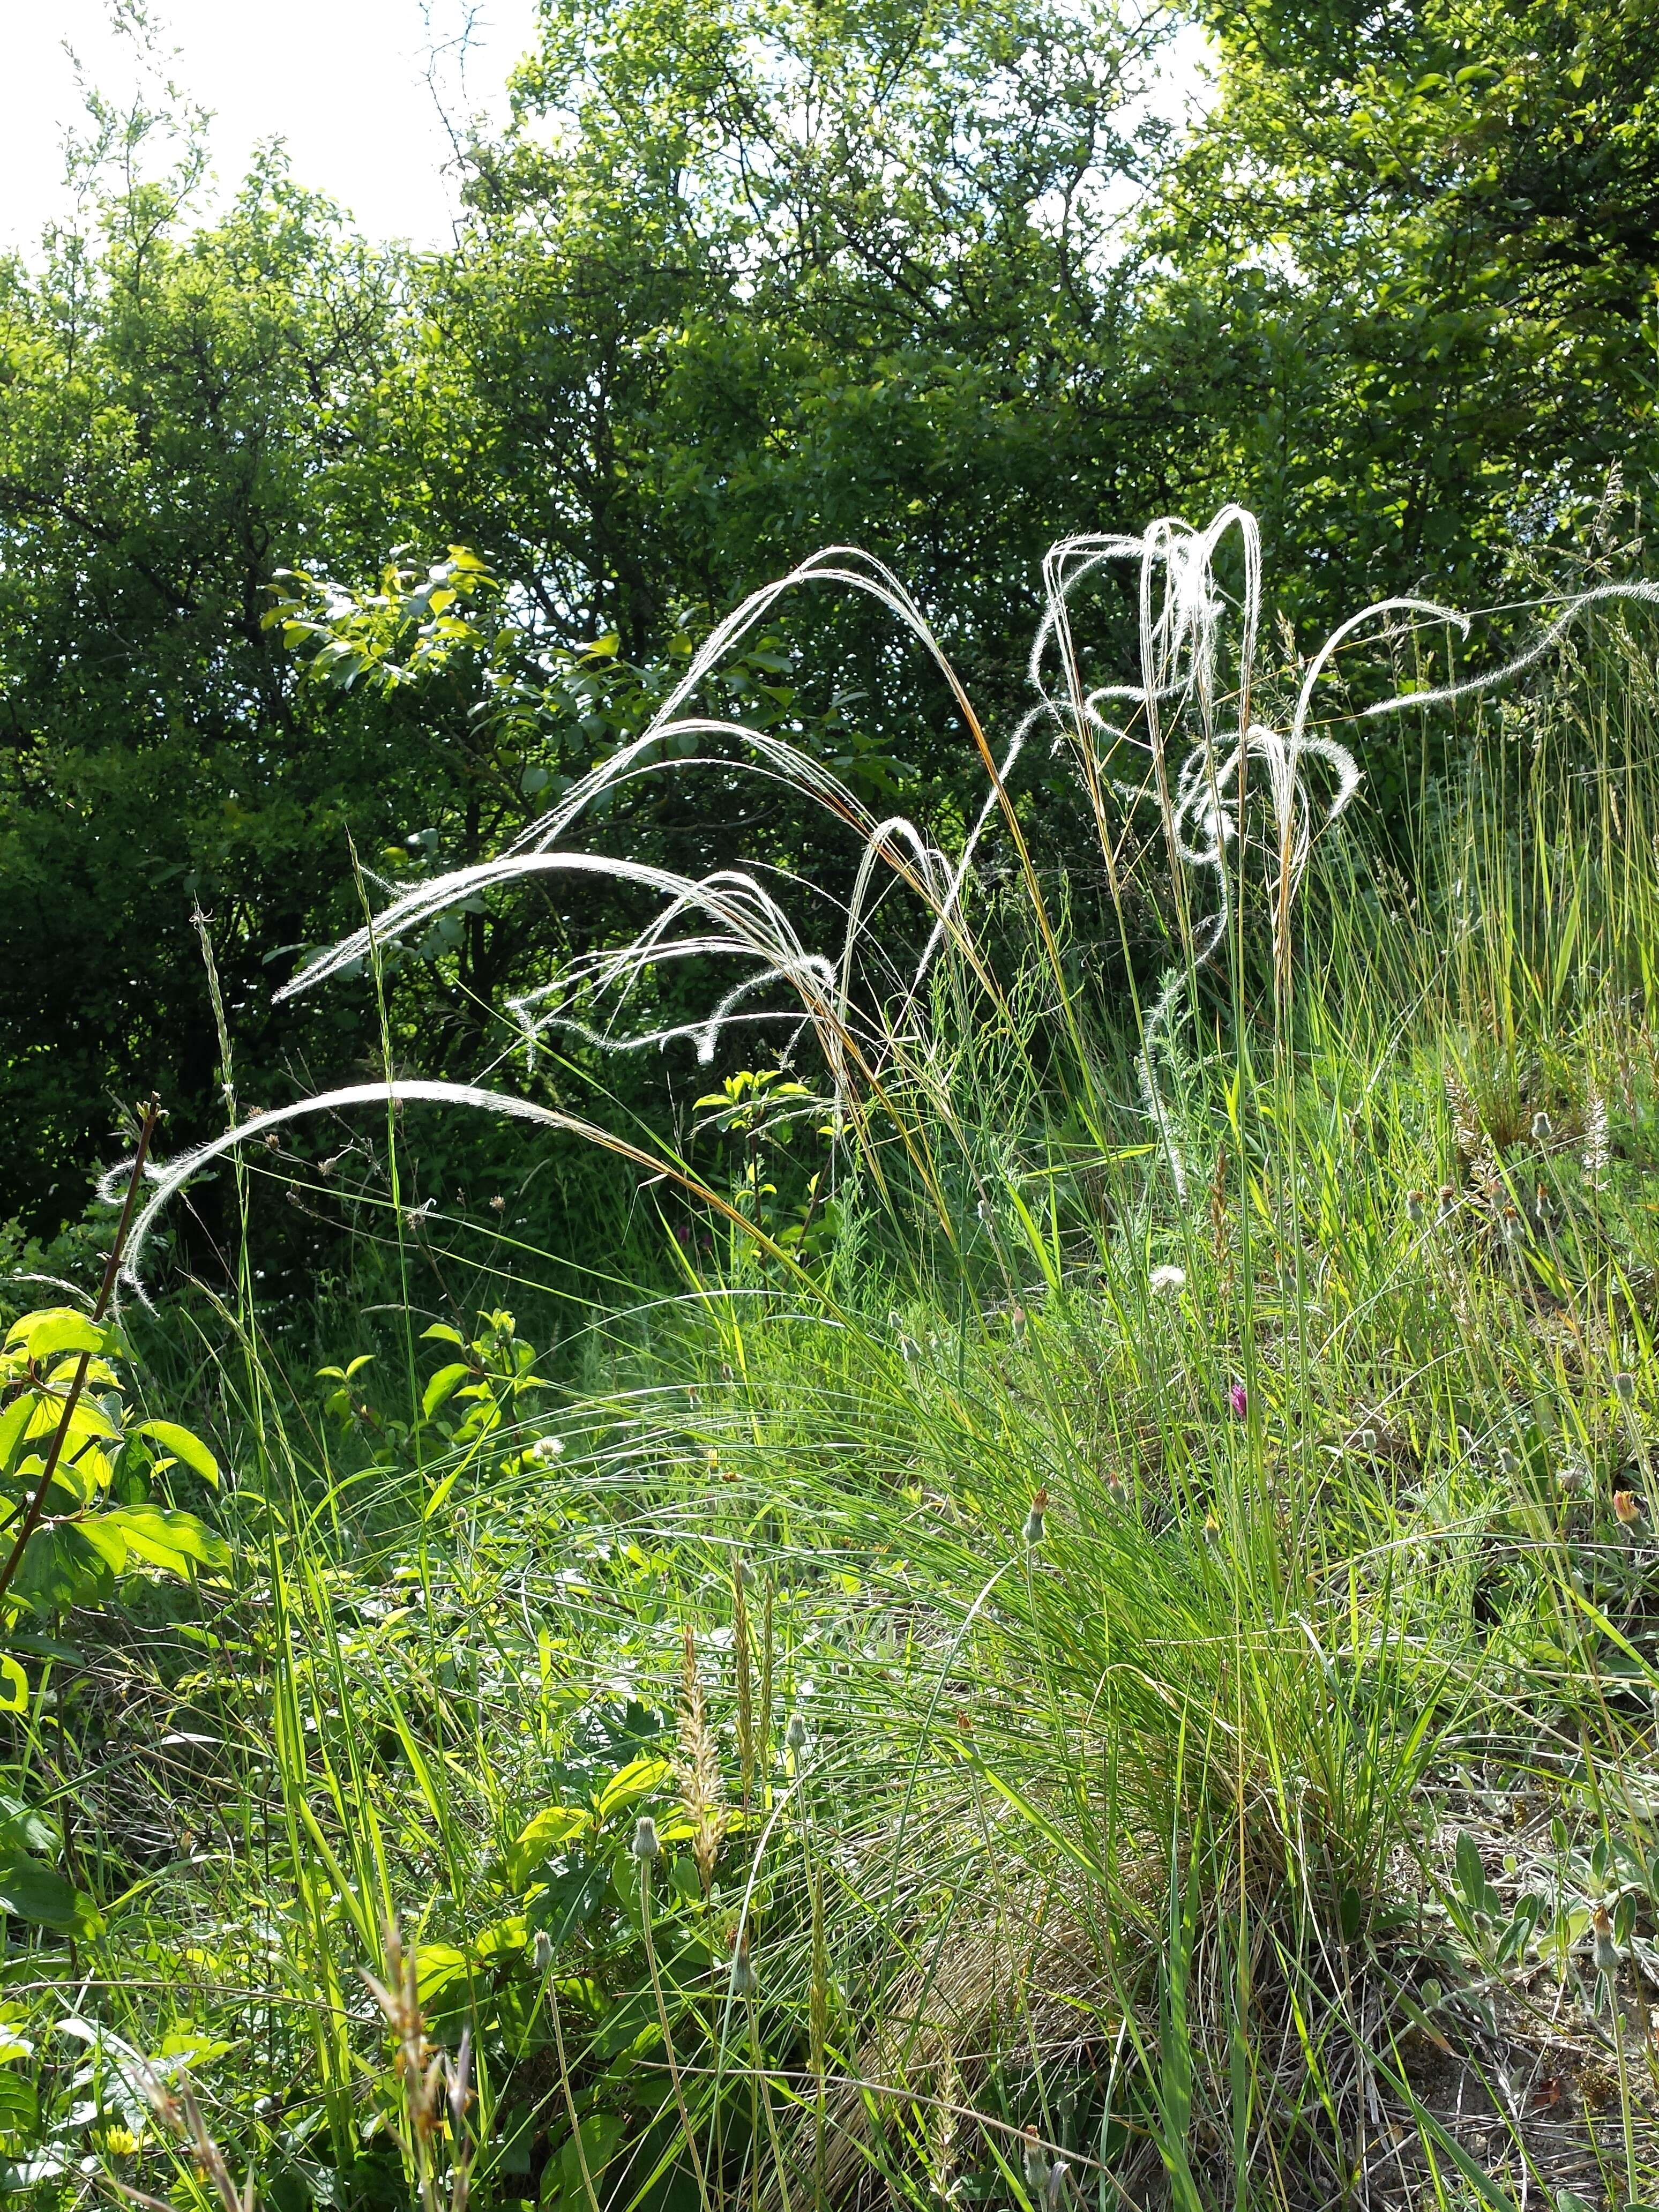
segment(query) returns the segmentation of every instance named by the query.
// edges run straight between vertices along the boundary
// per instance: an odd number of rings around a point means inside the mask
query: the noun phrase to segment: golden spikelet
[[[715,1743],[697,1670],[694,1632],[689,1625],[684,1631],[682,1699],[678,1730],[679,1753],[673,1765],[683,1806],[692,1829],[692,1849],[705,1898],[710,1891],[715,1863],[728,1817]]]

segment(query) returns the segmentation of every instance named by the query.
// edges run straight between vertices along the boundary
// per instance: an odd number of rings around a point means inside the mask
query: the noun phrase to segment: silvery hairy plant
[[[1473,617],[1423,598],[1389,597],[1340,623],[1308,661],[1282,728],[1259,718],[1263,558],[1255,517],[1230,504],[1201,530],[1178,518],[1160,518],[1139,534],[1078,535],[1054,545],[1042,563],[1043,607],[1027,667],[1036,702],[1000,747],[994,747],[926,614],[889,567],[855,547],[829,547],[751,595],[715,627],[642,734],[596,766],[493,860],[440,874],[392,896],[365,927],[313,956],[275,995],[283,1000],[315,989],[465,902],[539,878],[599,875],[656,895],[657,913],[632,939],[577,959],[509,1004],[532,1064],[538,1039],[556,1030],[620,1052],[689,1040],[705,1065],[735,1024],[779,1024],[792,1051],[809,1035],[818,1048],[835,1125],[861,1124],[897,1054],[929,1058],[925,985],[947,948],[994,994],[996,987],[970,921],[971,889],[998,825],[1014,849],[1046,933],[1040,893],[1012,802],[1013,779],[1034,738],[1072,760],[1115,896],[1125,830],[1149,808],[1164,842],[1176,908],[1176,954],[1143,1018],[1137,1066],[1145,1110],[1178,1194],[1185,1197],[1187,1172],[1157,1073],[1160,1042],[1250,896],[1265,902],[1279,1002],[1291,986],[1294,908],[1316,838],[1349,808],[1362,782],[1356,748],[1314,720],[1322,681],[1361,635],[1431,622],[1468,635]],[[954,858],[902,814],[879,818],[823,763],[777,734],[696,709],[704,684],[786,595],[811,587],[847,590],[872,599],[937,667],[960,714],[986,787]],[[723,866],[699,878],[567,844],[598,799],[645,779],[711,767],[789,787],[854,836],[860,850],[853,884],[829,945],[814,945],[787,901],[813,888],[785,871]],[[372,1102],[412,1100],[471,1106],[583,1134],[642,1161],[647,1157],[574,1118],[482,1085],[409,1081],[349,1086],[250,1120],[173,1161],[146,1165],[151,1194],[134,1224],[123,1274],[137,1289],[139,1257],[161,1208],[198,1171],[274,1124]],[[1570,598],[1522,653],[1498,668],[1437,687],[1400,693],[1334,719],[1357,725],[1499,685],[1540,660],[1585,607],[1611,599],[1659,601],[1659,584],[1603,585]],[[1138,665],[1128,680],[1091,684],[1079,632],[1081,586],[1113,571],[1126,571],[1136,592]],[[668,963],[714,956],[738,960],[740,977],[695,1022],[629,1029],[628,1006],[645,977]],[[891,892],[906,894],[921,916],[921,951],[902,960],[875,935],[876,917]],[[1251,871],[1246,817],[1254,797],[1267,825]],[[1240,586],[1224,589],[1216,562],[1231,540]],[[105,1178],[106,1194],[119,1189],[125,1166]],[[603,1027],[573,1010],[605,1008]]]

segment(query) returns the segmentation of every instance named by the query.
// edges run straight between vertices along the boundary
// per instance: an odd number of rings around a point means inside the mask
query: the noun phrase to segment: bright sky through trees
[[[435,48],[435,82],[444,106],[456,118],[481,109],[501,116],[506,73],[532,39],[535,0],[289,0],[275,10],[243,0],[161,0],[149,14],[167,73],[188,97],[214,112],[211,147],[221,188],[234,187],[261,140],[285,138],[296,177],[338,199],[370,235],[405,237],[424,246],[447,242],[456,200],[450,145],[428,75]],[[137,82],[133,41],[112,33],[109,0],[0,0],[0,49],[6,58],[0,104],[0,247],[34,248],[44,224],[66,212],[62,137],[85,120],[69,51],[77,58],[88,81],[124,104]],[[454,44],[471,12],[473,22],[463,66]]]

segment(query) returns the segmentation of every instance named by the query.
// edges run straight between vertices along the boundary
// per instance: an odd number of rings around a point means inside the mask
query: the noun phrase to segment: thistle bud
[[[746,1927],[742,1932],[731,1966],[730,1981],[732,1996],[744,1999],[755,1995],[758,1988],[758,1977],[751,1960],[749,1933]]]
[[[1042,1542],[1044,1534],[1044,1522],[1048,1502],[1047,1487],[1040,1487],[1034,1496],[1022,1530],[1022,1540],[1028,1548]]]
[[[1413,1226],[1421,1226],[1426,1222],[1428,1212],[1425,1194],[1414,1188],[1407,1193],[1406,1209],[1408,1220]]]
[[[1033,2126],[1024,2130],[1024,2170],[1027,2185],[1033,2196],[1040,2200],[1047,2194],[1052,2178],[1052,2168],[1042,2148],[1037,2130]]]
[[[1612,1383],[1614,1393],[1621,1403],[1628,1407],[1634,1403],[1637,1394],[1637,1379],[1634,1374],[1627,1371],[1620,1371],[1613,1376]]]
[[[660,1845],[653,1818],[648,1815],[641,1815],[637,1821],[630,1848],[633,1856],[644,1866],[647,1866],[659,1856]]]
[[[1522,1463],[1517,1455],[1510,1449],[1505,1448],[1499,1450],[1498,1457],[1500,1472],[1507,1478],[1512,1480],[1520,1473]]]
[[[549,1931],[545,1928],[536,1930],[532,1948],[532,1962],[535,1971],[539,1974],[545,1974],[552,1967],[555,1954],[555,1948]]]
[[[1540,1109],[1532,1118],[1531,1133],[1534,1141],[1541,1144],[1547,1143],[1553,1134],[1553,1125],[1547,1112]]]
[[[798,1756],[805,1748],[807,1741],[807,1731],[804,1719],[798,1711],[791,1715],[785,1731],[785,1742],[788,1750]]]

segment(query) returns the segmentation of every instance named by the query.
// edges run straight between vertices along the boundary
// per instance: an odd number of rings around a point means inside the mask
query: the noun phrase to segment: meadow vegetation
[[[21,2206],[538,2212],[1164,2212],[1637,2208],[1659,2201],[1659,599],[1641,532],[1653,447],[1656,9],[1291,0],[1211,11],[1212,98],[1178,131],[1146,99],[1177,15],[1099,3],[548,0],[501,135],[461,137],[469,201],[452,253],[373,246],[265,155],[238,199],[199,215],[205,141],[170,94],[94,114],[76,161],[83,210],[0,286],[0,2194]]]
[[[580,861],[582,810],[623,775],[789,775],[869,861],[839,941],[821,951],[788,918],[814,889],[775,871],[657,880],[658,918],[577,989],[521,1004],[522,1059],[567,1019],[619,1045],[657,1029],[650,979],[688,947],[736,978],[702,1023],[767,1014],[786,1051],[710,1086],[695,1159],[476,1085],[399,1075],[292,1108],[242,1110],[222,1032],[231,1136],[151,1168],[119,1243],[128,1285],[116,1334],[70,1342],[82,1300],[13,1329],[12,1373],[72,1396],[59,1355],[135,1364],[148,1440],[106,1389],[77,1496],[40,1521],[6,1790],[14,1886],[4,2001],[9,2189],[45,2204],[131,2190],[166,2202],[378,2203],[558,2206],[1639,2204],[1658,2187],[1654,1402],[1656,726],[1646,587],[1597,578],[1535,610],[1529,665],[1454,683],[1461,627],[1427,602],[1387,605],[1304,666],[1265,622],[1250,517],[1056,548],[1028,727],[984,752],[986,803],[958,855],[871,815],[810,757],[699,708],[699,690],[772,611],[766,594],[713,635],[645,734],[490,866],[407,889],[289,987],[319,988],[452,906]],[[410,1204],[398,1175],[422,1120],[501,1105],[535,1116],[522,1151],[592,1141],[626,1150],[659,1252],[658,1288],[601,1298],[514,1235],[516,1212]],[[194,1175],[234,1172],[245,1211],[337,1188],[355,1146],[351,1205],[388,1295],[297,1319],[240,1284],[146,1315],[156,1221]],[[1094,823],[1142,1014],[1131,1019],[1019,826],[1019,761],[1054,749]],[[1403,865],[1380,847],[1356,776],[1370,728],[1454,720],[1460,768],[1425,787]],[[1090,608],[1122,568],[1142,607],[1139,666],[1102,666]],[[846,554],[814,567],[934,651],[926,624],[889,574]],[[141,1540],[94,1541],[99,1488]]]

